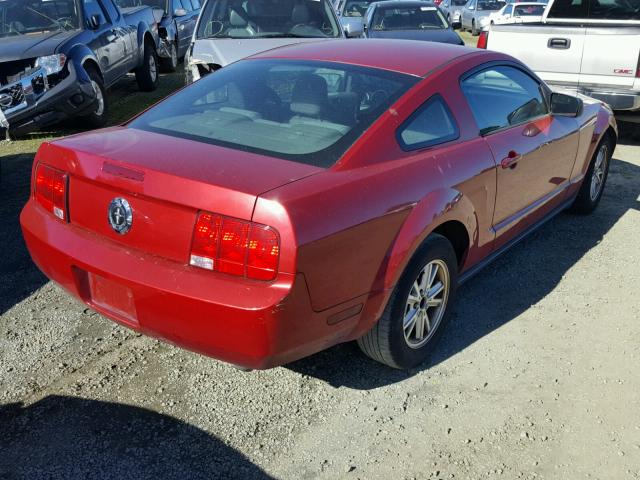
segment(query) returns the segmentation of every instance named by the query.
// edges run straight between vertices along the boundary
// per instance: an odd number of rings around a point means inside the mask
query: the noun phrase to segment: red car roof
[[[337,62],[393,71],[423,77],[432,70],[457,58],[470,54],[485,51],[461,46],[433,42],[404,40],[372,39],[349,39],[312,42],[291,45],[274,49],[254,55],[250,58],[269,58],[326,61]]]

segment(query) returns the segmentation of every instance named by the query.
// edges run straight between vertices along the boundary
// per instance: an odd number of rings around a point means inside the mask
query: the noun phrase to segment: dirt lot
[[[640,479],[640,252],[640,146],[623,137],[615,153],[607,188],[599,209],[589,217],[561,215],[461,288],[454,316],[431,364],[409,372],[393,371],[364,358],[353,344],[345,344],[283,368],[248,373],[125,330],[78,304],[39,273],[25,251],[18,225],[18,212],[28,196],[30,165],[39,138],[0,145],[3,172],[0,200],[2,255],[0,259],[0,479],[77,478],[192,479],[238,478],[483,479]],[[139,98],[131,82],[117,88],[118,115],[125,117],[133,99]]]

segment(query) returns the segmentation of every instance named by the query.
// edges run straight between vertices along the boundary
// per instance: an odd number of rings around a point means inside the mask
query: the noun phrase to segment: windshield
[[[507,4],[503,1],[483,0],[478,2],[478,11],[495,11],[499,10]]]
[[[458,6],[463,6],[466,4],[467,0],[452,0],[451,3],[451,5]]]
[[[130,127],[256,153],[264,154],[298,162],[324,167],[332,166],[362,133],[405,92],[418,81],[417,77],[376,69],[327,62],[255,59],[241,61],[230,65],[184,89],[131,122]]]
[[[514,16],[542,16],[544,12],[546,6],[542,4],[537,5],[528,5],[520,6],[516,5],[514,9]]]
[[[442,14],[436,7],[430,6],[413,6],[411,7],[402,7],[398,8],[384,7],[376,9],[372,25],[373,30],[407,30],[430,29],[443,29],[448,28],[448,24]]]
[[[325,0],[210,0],[206,5],[201,15],[197,36],[199,38],[231,38],[238,39],[291,37],[310,38],[336,38],[342,36],[335,19],[332,6]]]
[[[365,13],[372,1],[352,0],[347,0],[345,4],[343,12],[343,16],[348,17],[364,17]]]
[[[79,28],[79,18],[76,0],[0,0],[0,37],[22,35],[46,31],[70,30]]]
[[[121,8],[126,8],[144,6],[148,6],[161,9],[168,12],[168,0],[115,0],[115,3]]]

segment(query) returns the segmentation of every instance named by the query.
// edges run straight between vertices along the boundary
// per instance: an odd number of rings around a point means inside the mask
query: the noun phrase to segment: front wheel
[[[590,213],[594,210],[600,202],[608,175],[610,160],[613,153],[613,142],[607,134],[603,139],[596,150],[592,158],[588,169],[582,184],[571,209],[575,213],[585,214]]]
[[[407,267],[391,296],[382,316],[370,331],[358,340],[358,345],[364,353],[373,359],[394,368],[405,369],[414,367],[426,361],[440,336],[448,319],[450,307],[453,301],[457,285],[457,259],[451,244],[445,237],[433,233],[426,240]]]
[[[106,125],[108,112],[107,95],[102,79],[95,69],[89,68],[87,72],[90,78],[93,89],[96,97],[94,110],[88,115],[81,117],[84,124],[92,128],[100,128]]]
[[[176,43],[175,41],[171,43],[169,50],[170,56],[169,58],[162,58],[160,61],[161,69],[165,72],[171,73],[176,71],[178,64],[178,53]]]
[[[159,81],[158,76],[158,60],[156,51],[151,42],[147,41],[144,46],[143,60],[143,64],[135,70],[136,80],[141,91],[149,92],[156,89]]]

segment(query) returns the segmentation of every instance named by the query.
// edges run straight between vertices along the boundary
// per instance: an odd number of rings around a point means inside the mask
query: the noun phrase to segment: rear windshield
[[[223,38],[247,39],[255,38],[336,38],[342,36],[336,21],[331,4],[326,0],[209,0],[201,14],[197,35],[198,38]]]
[[[129,127],[267,155],[321,167],[328,167],[334,164],[363,132],[405,92],[418,81],[418,77],[381,70],[334,63],[290,60],[253,60],[238,62],[207,76],[161,103],[130,123]]]
[[[8,0],[0,2],[0,37],[28,35],[43,32],[79,29],[79,12],[76,0]]]
[[[412,6],[410,7],[402,7],[396,8],[388,7],[376,8],[372,26],[373,30],[406,30],[429,29],[443,29],[448,28],[448,24],[439,10],[433,6]]]
[[[640,20],[640,0],[559,0],[552,3],[547,18],[589,19],[598,20]]]
[[[519,5],[521,6],[516,5],[514,9],[514,16],[542,16],[544,12],[546,6],[542,4],[537,5]]]

